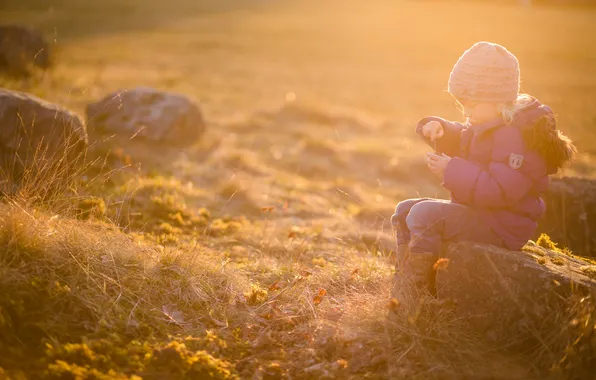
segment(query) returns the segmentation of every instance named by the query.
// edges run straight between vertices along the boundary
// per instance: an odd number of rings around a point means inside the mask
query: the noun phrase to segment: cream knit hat
[[[520,74],[518,59],[504,47],[500,45],[483,41],[475,44],[460,57],[451,72],[448,84],[448,90],[456,99],[500,103],[516,101],[519,93]]]

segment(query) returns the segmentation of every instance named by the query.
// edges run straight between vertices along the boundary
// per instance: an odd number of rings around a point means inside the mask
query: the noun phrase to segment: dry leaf
[[[308,277],[308,276],[312,275],[312,272],[308,270],[305,269],[300,272],[300,275],[304,277]]]
[[[442,270],[447,268],[450,260],[447,258],[439,258],[435,263],[433,266],[433,269],[436,270]]]
[[[276,280],[269,286],[268,290],[271,291],[277,290],[281,288],[279,285],[279,280]]]
[[[321,288],[318,290],[318,294],[316,294],[313,298],[313,303],[316,305],[320,304],[322,301],[327,292],[326,291],[325,289]]]
[[[292,239],[293,238],[299,237],[302,233],[302,229],[298,226],[292,226],[288,234],[288,238]]]
[[[386,305],[388,309],[395,312],[398,308],[400,303],[399,302],[396,298],[391,298]]]
[[[346,360],[342,359],[338,359],[334,364],[333,366],[337,368],[338,369],[345,369],[348,367],[348,363]]]

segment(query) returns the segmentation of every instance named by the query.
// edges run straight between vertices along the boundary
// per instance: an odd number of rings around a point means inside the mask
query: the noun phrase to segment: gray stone
[[[32,95],[20,92],[0,89],[0,175],[3,181],[18,183],[26,170],[32,170],[41,175],[41,170],[45,170],[58,163],[63,169],[72,169],[82,161],[82,156],[88,144],[85,125],[77,115],[63,107],[49,103]],[[56,173],[67,174],[70,170],[61,171],[56,167]]]
[[[201,137],[205,130],[205,125],[198,105],[182,95],[158,91],[154,89],[141,87],[112,93],[95,103],[89,104],[86,111],[89,130],[100,133],[114,134],[130,138],[137,138],[166,143],[185,145],[194,143]]]
[[[570,320],[567,312],[571,299],[596,290],[596,281],[589,270],[596,267],[581,259],[533,245],[526,251],[514,252],[492,246],[475,243],[458,243],[450,246],[445,254],[449,262],[445,268],[438,270],[436,279],[437,295],[440,300],[453,301],[456,313],[467,320],[472,329],[483,336],[487,341],[497,346],[523,349],[546,342],[559,349],[565,345],[568,337],[562,332]]]
[[[539,222],[538,233],[546,233],[563,247],[569,247],[573,252],[582,256],[596,257],[596,236],[593,232],[593,228],[596,224],[596,181],[594,180],[571,177],[565,177],[558,179],[552,179],[548,194],[544,197],[547,207],[545,217]]]
[[[0,69],[5,71],[14,76],[26,76],[30,75],[35,67],[43,69],[49,68],[52,64],[52,49],[40,33],[30,28],[13,25],[2,25],[0,28]]]

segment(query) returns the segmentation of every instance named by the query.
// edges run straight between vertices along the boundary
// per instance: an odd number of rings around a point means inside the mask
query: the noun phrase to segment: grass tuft
[[[557,243],[553,242],[549,236],[545,233],[542,233],[536,242],[537,245],[546,249],[554,251],[560,251],[557,247]]]

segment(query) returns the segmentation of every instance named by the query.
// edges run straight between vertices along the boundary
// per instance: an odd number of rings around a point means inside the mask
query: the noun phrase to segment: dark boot
[[[395,266],[395,272],[392,295],[395,298],[403,305],[407,305],[411,303],[414,286],[414,278],[412,275],[412,271],[409,264],[409,246],[406,244],[397,244],[397,250]]]
[[[436,295],[435,280],[435,271],[433,267],[437,259],[435,254],[428,252],[411,252],[409,255],[409,267],[414,283],[419,291],[424,291],[434,296]]]
[[[407,257],[409,253],[409,248],[407,244],[398,244],[397,247],[397,251],[396,255],[395,260],[396,271],[398,271],[404,266],[407,261]]]
[[[409,246],[398,246],[398,252],[394,282],[392,295],[406,308],[410,308],[418,304],[423,297],[435,295],[434,273],[433,266],[435,262],[435,255],[431,253],[410,252]]]

